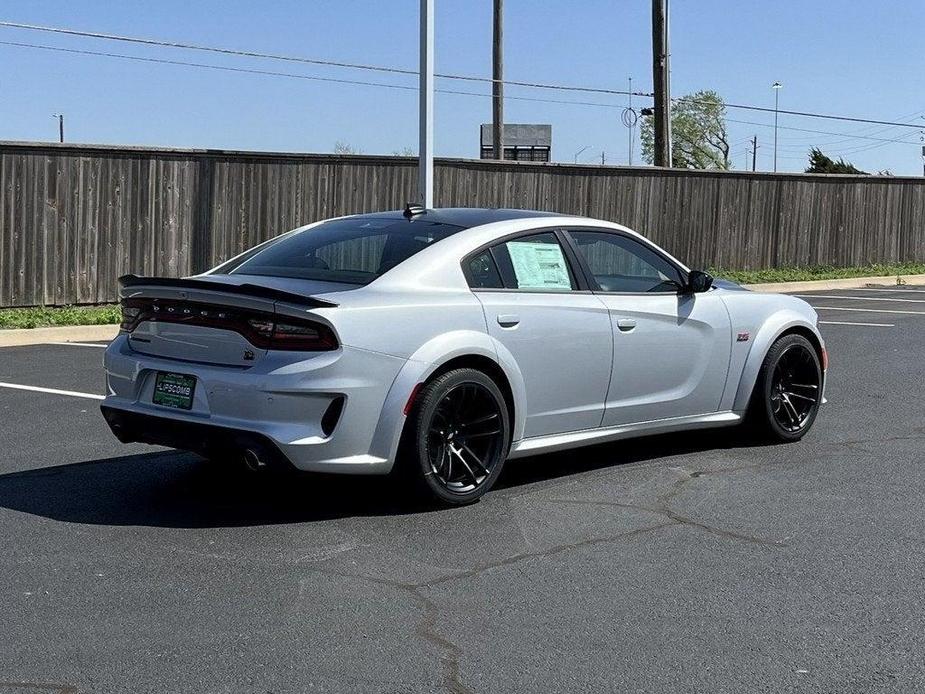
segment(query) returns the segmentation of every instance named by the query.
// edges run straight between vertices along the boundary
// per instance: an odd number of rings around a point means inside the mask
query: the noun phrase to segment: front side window
[[[492,253],[507,288],[529,290],[560,291],[570,291],[577,288],[576,282],[562,247],[553,231],[525,236],[521,236],[492,248]]]
[[[673,264],[656,252],[643,244],[620,234],[594,231],[568,231],[601,291],[629,293],[658,292],[675,293],[682,287],[683,279],[679,271]]]
[[[419,251],[461,230],[459,226],[430,222],[420,219],[359,217],[331,221],[301,232],[285,236],[245,255],[233,263],[219,267],[217,274],[256,275],[330,281],[355,284],[367,284]]]

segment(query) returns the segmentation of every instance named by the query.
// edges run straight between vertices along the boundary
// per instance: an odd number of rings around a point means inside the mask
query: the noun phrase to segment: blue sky
[[[0,46],[0,139],[49,140],[58,136],[52,113],[66,113],[67,139],[79,142],[297,151],[329,151],[341,140],[367,153],[387,153],[416,145],[417,92],[241,74]],[[921,56],[925,1],[673,0],[671,8],[673,95],[714,88],[729,102],[773,106],[772,81],[782,81],[781,108],[921,123],[925,128],[925,59]],[[334,60],[417,68],[417,0],[315,0],[217,1],[3,0],[0,19]],[[623,89],[632,75],[635,90],[651,90],[649,0],[506,0],[505,55],[507,79]],[[920,130],[781,116],[779,136],[779,169],[802,170],[806,151],[815,144],[870,171],[889,169],[895,174],[922,175]],[[506,101],[506,121],[552,123],[555,159],[568,162],[585,146],[580,161],[627,163],[627,131],[619,121],[624,99],[608,95],[557,93],[509,87],[506,95],[597,102],[607,106]],[[491,0],[436,0],[437,72],[491,76]],[[337,78],[416,85],[415,77],[221,56],[0,28],[0,41],[14,41]],[[478,157],[478,125],[490,120],[491,102],[486,96],[436,95],[436,149],[439,156]],[[746,140],[757,133],[759,169],[770,169],[773,149],[773,114],[729,110],[729,129],[735,167],[746,166]],[[438,80],[438,87],[488,93],[487,85]],[[903,144],[857,139],[857,135],[907,141]],[[811,133],[783,128],[801,128],[837,134]]]

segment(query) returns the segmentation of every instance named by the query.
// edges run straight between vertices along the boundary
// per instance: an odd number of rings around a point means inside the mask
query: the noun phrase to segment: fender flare
[[[460,330],[441,334],[428,341],[412,354],[399,371],[394,380],[385,399],[371,444],[370,454],[395,462],[406,419],[404,409],[416,386],[426,381],[445,364],[457,358],[476,356],[489,359],[497,365],[507,378],[513,398],[514,420],[512,430],[512,441],[523,437],[525,392],[524,379],[513,357],[507,349],[486,333],[473,330]]]
[[[797,312],[790,310],[781,310],[766,320],[754,338],[753,343],[739,377],[738,385],[732,409],[735,412],[746,412],[757,380],[758,374],[769,350],[776,340],[783,334],[796,328],[805,329],[812,333],[823,348],[825,343],[816,325]]]

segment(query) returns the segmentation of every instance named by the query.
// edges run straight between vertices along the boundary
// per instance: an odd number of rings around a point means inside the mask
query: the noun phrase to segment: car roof
[[[532,218],[542,218],[566,216],[558,213],[530,210],[495,208],[433,208],[413,215],[410,219],[451,225],[463,228],[470,228],[496,222]],[[355,215],[355,219],[367,218],[372,219],[405,219],[402,209],[383,212]]]

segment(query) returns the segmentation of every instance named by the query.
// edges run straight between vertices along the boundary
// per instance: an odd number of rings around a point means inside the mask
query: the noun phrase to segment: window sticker
[[[536,289],[570,290],[572,287],[565,258],[561,247],[556,243],[510,241],[507,246],[519,288]]]

